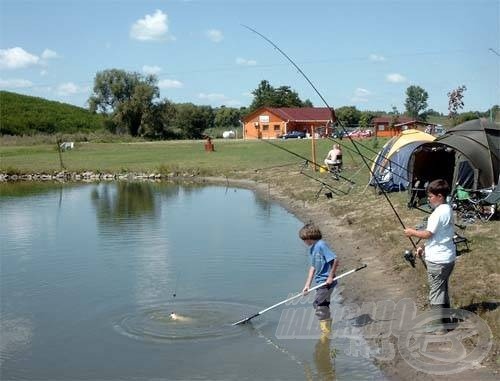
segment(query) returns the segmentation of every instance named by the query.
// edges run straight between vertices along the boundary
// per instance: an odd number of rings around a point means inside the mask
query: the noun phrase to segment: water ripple
[[[133,311],[120,315],[113,320],[113,327],[119,333],[137,340],[148,341],[165,342],[185,340],[215,339],[221,337],[225,338],[239,335],[245,330],[231,324],[255,312],[258,308],[247,305],[233,302],[209,301],[183,301],[157,305],[144,306]],[[173,312],[183,318],[179,320],[174,320],[169,316]],[[261,327],[264,323],[261,319],[258,323]]]

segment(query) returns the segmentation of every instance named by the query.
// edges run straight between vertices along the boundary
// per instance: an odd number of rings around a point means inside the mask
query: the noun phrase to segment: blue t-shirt
[[[311,265],[315,270],[315,274],[314,279],[317,284],[324,283],[327,279],[333,262],[336,258],[336,254],[329,248],[325,241],[321,240],[317,240],[310,248],[310,261]]]

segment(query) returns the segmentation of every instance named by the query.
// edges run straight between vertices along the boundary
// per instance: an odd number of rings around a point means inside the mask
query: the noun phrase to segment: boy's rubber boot
[[[442,318],[442,322],[446,330],[449,331],[456,329],[458,325],[458,319],[453,315],[450,316],[445,318],[445,317]],[[450,309],[451,307],[449,302],[442,305],[442,307],[446,309]]]
[[[426,326],[425,331],[426,333],[438,335],[442,335],[447,333],[447,331],[443,323],[444,318],[443,317],[443,311],[444,305],[440,304],[441,305],[431,305],[431,310],[435,316],[435,317],[431,323]]]
[[[319,322],[321,333],[321,339],[326,339],[330,338],[331,332],[332,319],[326,319],[324,320],[320,320]]]

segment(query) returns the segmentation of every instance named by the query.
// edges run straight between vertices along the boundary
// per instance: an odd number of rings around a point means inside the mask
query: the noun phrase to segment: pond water
[[[126,380],[159,379],[240,380],[293,379],[378,379],[382,376],[369,360],[342,355],[341,343],[318,341],[317,337],[298,340],[277,339],[276,334],[281,314],[280,308],[253,319],[251,324],[232,326],[233,323],[283,299],[302,288],[307,268],[307,249],[296,234],[302,223],[280,206],[259,197],[249,190],[216,186],[192,186],[163,183],[104,183],[46,185],[12,184],[0,186],[1,297],[0,334],[0,380],[51,380],[112,379]],[[169,316],[173,311],[181,318],[174,320]],[[331,356],[336,345],[337,357]]]

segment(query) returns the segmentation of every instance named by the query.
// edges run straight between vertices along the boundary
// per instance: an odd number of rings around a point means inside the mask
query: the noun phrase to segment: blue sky
[[[500,103],[500,0],[353,0],[349,1],[289,0],[168,0],[162,1],[102,0],[0,0],[0,89],[17,92],[84,106],[91,92],[95,75],[98,71],[114,68],[158,75],[161,97],[173,101],[218,106],[247,107],[252,100],[251,93],[264,78],[275,87],[288,85],[303,99],[309,98],[316,107],[324,106],[320,98],[284,57],[264,40],[241,25],[249,25],[268,37],[290,56],[309,77],[330,105],[334,107],[353,105],[362,110],[391,110],[393,106],[404,112],[405,90],[410,85],[422,86],[429,94],[428,107],[447,114],[448,91],[466,84],[464,110],[487,110],[491,105]]]

